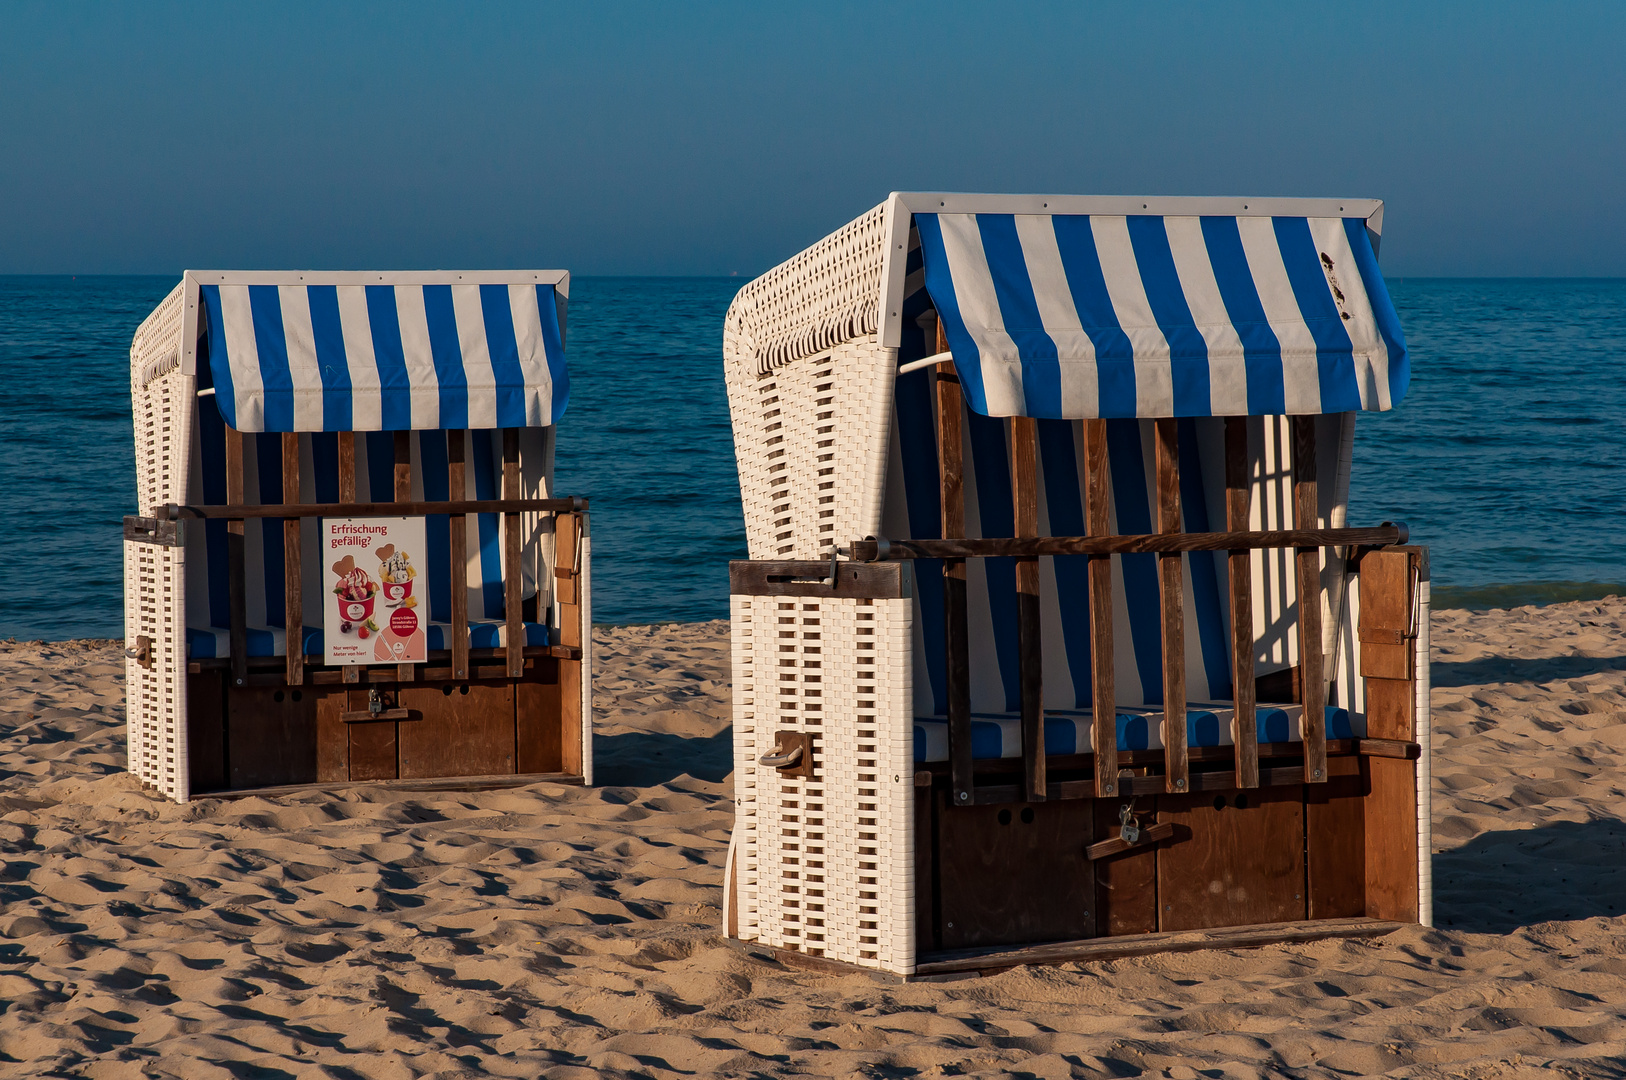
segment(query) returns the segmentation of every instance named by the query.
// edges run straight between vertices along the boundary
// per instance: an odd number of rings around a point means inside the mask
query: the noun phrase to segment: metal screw
[[[1322,770],[1318,768],[1318,769],[1313,770],[1313,775],[1318,778],[1322,775]]]
[[[958,792],[958,799],[961,801],[967,801],[969,798],[969,793],[965,791]]]
[[[1184,789],[1186,786],[1186,781],[1182,779],[1176,781],[1176,785],[1175,785],[1177,789]]]

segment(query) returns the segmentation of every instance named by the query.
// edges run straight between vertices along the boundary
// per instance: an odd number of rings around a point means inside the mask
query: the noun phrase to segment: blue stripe
[[[1232,697],[1232,673],[1220,600],[1218,563],[1226,554],[1218,552],[1192,552],[1186,557],[1191,582],[1190,589],[1196,614],[1199,645],[1211,698],[1228,699]],[[1211,528],[1204,485],[1203,460],[1198,447],[1198,420],[1186,418],[1178,420],[1178,437],[1180,496],[1186,532],[1210,532]],[[1217,466],[1223,469],[1222,458]]]
[[[1037,422],[1039,456],[1044,478],[1044,491],[1050,536],[1085,536],[1086,526],[1074,435],[1078,422],[1044,419]],[[1088,556],[1064,555],[1053,559],[1064,646],[1075,692],[1074,707],[1085,708],[1092,704],[1092,680],[1088,592]]]
[[[411,387],[405,360],[394,287],[368,285],[365,291],[373,348],[380,379],[381,429],[387,431],[412,430]]]
[[[220,398],[218,394],[197,399],[200,463],[203,500],[206,505],[225,505],[227,498],[225,467],[225,425],[217,408]],[[204,524],[208,574],[208,602],[211,626],[230,628],[229,548],[227,522],[223,520],[207,520]]]
[[[958,307],[954,284],[942,237],[940,222],[936,214],[915,214],[915,221],[924,257],[926,287],[931,296],[953,355],[966,401],[974,413],[986,414],[987,406],[982,376],[980,351],[967,329]]]
[[[468,384],[461,351],[451,289],[450,285],[425,285],[422,289],[430,349],[438,385],[438,427],[445,429],[466,429],[468,425]]]
[[[252,323],[255,335],[259,369],[263,389],[264,423],[263,430],[267,432],[290,432],[294,430],[293,382],[290,369],[278,286],[248,286]]]
[[[976,220],[1005,331],[1016,345],[1020,359],[1025,415],[1031,417],[1064,418],[1057,346],[1044,328],[1019,238],[1011,215],[979,215]]]
[[[1127,217],[1128,231],[1142,283],[1152,312],[1170,348],[1170,368],[1174,416],[1212,416],[1212,405],[1208,346],[1195,325],[1170,249],[1164,218],[1144,215]]]
[[[500,535],[497,514],[476,514],[484,609],[478,616],[482,618],[504,618],[505,596],[501,570]],[[477,429],[470,432],[471,450],[470,456],[476,491],[476,500],[489,500],[498,498],[496,479],[495,442],[491,429]]]
[[[1120,556],[1135,661],[1141,684],[1144,704],[1161,704],[1163,699],[1160,623],[1161,602],[1155,554],[1141,553]],[[1152,527],[1140,421],[1118,419],[1107,423],[1108,457],[1118,534],[1128,535],[1152,533]]]
[[[982,537],[1014,537],[1014,509],[1006,444],[1007,424],[1002,420],[971,412],[968,416],[970,458],[977,484],[977,502]],[[1014,557],[996,557],[983,560],[995,647],[1008,709],[1020,709],[1020,667]]]
[[[286,626],[283,521],[267,517],[259,522],[262,528],[263,584],[265,591],[266,626]],[[281,434],[266,432],[254,435],[255,465],[259,489],[258,496],[261,504],[277,504],[282,502],[282,457]],[[253,589],[258,584],[250,580],[246,586]]]
[[[480,290],[482,317],[496,388],[496,427],[517,427],[527,425],[524,374],[519,360],[508,287],[504,285],[481,285]]]
[[[1266,317],[1241,241],[1236,217],[1202,217],[1201,225],[1211,266],[1231,323],[1243,345],[1247,387],[1248,415],[1278,415],[1285,412],[1285,390],[1280,343]]]
[[[556,423],[565,412],[569,397],[570,386],[562,335],[558,320],[558,310],[555,287],[547,285],[538,285],[537,292],[541,328],[551,381],[552,416],[548,419],[550,423]]]
[[[1306,219],[1276,217],[1272,222],[1287,274],[1301,314],[1316,344],[1320,395],[1320,413],[1327,414],[1361,409],[1358,384],[1354,372],[1352,343],[1331,293],[1328,281]]]
[[[1388,352],[1388,376],[1391,404],[1398,404],[1406,393],[1410,382],[1409,358],[1399,320],[1378,265],[1364,221],[1360,219],[1349,218],[1342,221],[1377,325]]]
[[[358,490],[358,501],[394,502],[394,458],[393,435],[387,431],[365,433],[366,455],[366,480],[369,488],[364,499]]]
[[[312,327],[314,348],[323,389],[323,430],[328,432],[349,431],[353,427],[351,385],[335,286],[309,286],[307,291]]]
[[[929,372],[921,370],[897,377],[894,390],[909,537],[920,539],[941,538],[941,512],[934,405]],[[945,620],[943,590],[943,564],[941,560],[917,560],[914,566],[916,581],[915,593],[928,677],[936,714],[947,715]]]
[[[426,515],[426,526],[427,588],[431,622],[450,622],[451,606],[450,519],[447,514]],[[421,477],[426,501],[445,501],[449,499],[448,451],[445,433],[440,431],[425,431],[416,433],[419,449],[419,473]]]
[[[1084,330],[1092,342],[1096,353],[1099,394],[1098,416],[1104,418],[1137,416],[1136,383],[1133,347],[1119,323],[1107,290],[1088,215],[1059,215],[1052,218],[1052,225],[1074,305]]]
[[[202,285],[198,290],[204,305],[207,328],[206,343],[209,369],[216,392],[214,396],[222,420],[231,427],[236,427],[234,385],[229,363],[229,355],[224,330],[224,321],[218,285]]]

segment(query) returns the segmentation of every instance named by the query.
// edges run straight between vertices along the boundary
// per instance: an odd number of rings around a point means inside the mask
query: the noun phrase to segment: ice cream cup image
[[[352,622],[362,622],[371,617],[374,607],[375,597],[370,595],[364,600],[358,601],[339,598],[339,606],[342,617],[346,620]]]
[[[353,557],[348,555],[331,567],[340,580],[333,590],[341,618],[350,623],[360,623],[372,617],[378,587],[365,572],[355,566]]]
[[[391,544],[380,548],[374,553],[380,564],[379,573],[385,600],[392,605],[400,603],[410,597],[412,592],[412,581],[416,573],[411,564],[409,554]]]
[[[413,580],[409,579],[401,582],[384,581],[383,586],[383,592],[386,602],[397,603],[411,596]]]

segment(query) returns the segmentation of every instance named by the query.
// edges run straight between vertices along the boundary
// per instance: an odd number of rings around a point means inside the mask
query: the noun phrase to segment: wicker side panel
[[[727,378],[750,557],[760,559],[812,559],[827,557],[831,548],[874,533],[879,527],[896,360],[895,350],[882,348],[872,336],[758,375],[736,357],[728,359]]]
[[[150,669],[127,654],[126,671],[127,752],[129,768],[144,782],[180,803],[189,800],[189,779],[187,763],[184,603],[185,548],[125,542],[126,624],[126,649],[135,650],[138,636],[152,639]]]
[[[757,912],[758,868],[758,834],[756,696],[755,632],[759,624],[758,609],[771,629],[773,620],[771,599],[736,595],[731,596],[731,656],[732,660],[735,815],[734,833],[736,898],[735,907],[739,937],[746,940],[759,939]]]
[[[736,598],[737,609],[748,606],[750,637],[736,637],[736,677],[744,667],[754,675],[747,724],[736,683],[736,772],[738,793],[750,796],[749,825],[739,830],[740,934],[767,944],[906,975],[914,967],[911,676],[912,605],[909,600],[822,599],[805,597]],[[758,764],[782,729],[811,734],[815,773],[811,779],[789,778]]]
[[[849,340],[876,333],[879,327],[879,305],[887,242],[886,207],[883,203],[746,285],[737,294],[725,318],[725,355],[741,357],[754,374],[825,351]]]
[[[138,503],[141,514],[150,514],[154,507],[170,501],[184,502],[195,379],[184,375],[180,368],[180,349],[183,332],[183,285],[177,285],[138,328],[131,346],[131,386],[134,427]]]

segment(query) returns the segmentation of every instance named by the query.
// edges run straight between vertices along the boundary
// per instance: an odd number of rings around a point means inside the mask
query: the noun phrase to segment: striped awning
[[[301,284],[233,283],[227,275],[203,275],[199,293],[207,334],[208,364],[221,414],[228,424],[243,432],[386,431],[548,426],[563,414],[568,398],[568,382],[555,284],[537,282],[538,274],[462,274],[445,274],[448,283],[390,281],[390,275],[331,275],[336,283],[324,283],[320,274],[300,274]]]
[[[928,291],[939,314],[969,403],[979,414],[1067,419],[1330,413],[1389,409],[1405,395],[1410,369],[1399,322],[1382,279],[1365,223],[1361,218],[915,213]]]

